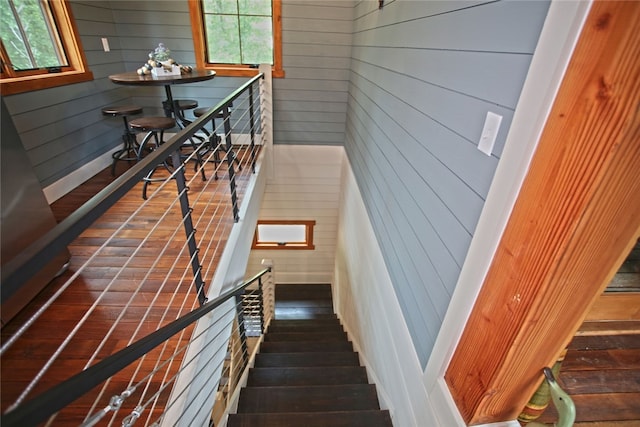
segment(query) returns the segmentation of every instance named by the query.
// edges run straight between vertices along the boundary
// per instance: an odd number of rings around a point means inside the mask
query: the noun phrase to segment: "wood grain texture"
[[[635,243],[639,235],[640,187],[637,172],[640,168],[640,117],[638,107],[640,96],[640,2],[601,2],[594,3],[544,131],[535,156],[485,282],[445,376],[446,381],[465,421],[474,424],[514,419],[538,386],[543,366],[549,366],[574,335],[591,304],[602,291]]]
[[[98,352],[93,363],[110,355],[197,307],[191,275],[186,277],[170,267],[174,264],[189,266],[188,252],[181,253],[185,240],[179,209],[171,209],[166,217],[178,225],[180,232],[171,238],[171,224],[158,222],[167,208],[163,201],[175,198],[175,186],[169,186],[155,196],[159,203],[149,203],[150,208],[141,211],[84,269],[18,341],[3,354],[0,367],[2,382],[1,406],[3,411],[8,408],[84,316],[86,321],[28,395],[29,399],[83,370],[92,354]],[[128,218],[141,204],[141,182],[69,245],[71,264],[68,271],[48,285],[30,304],[1,330],[4,343],[73,275]],[[201,250],[205,280],[213,274],[233,223],[228,194],[228,175],[221,169],[218,180],[202,181],[199,177],[190,184],[190,193],[195,223],[206,218],[219,226],[206,227],[203,223],[198,234],[198,242]],[[185,330],[111,378],[99,404],[90,411],[94,414],[111,396],[119,394],[129,386],[129,381],[138,380],[153,370],[157,361],[167,358],[190,341],[192,327]],[[52,204],[52,210],[57,220],[62,220],[115,179],[107,168],[74,191]],[[184,353],[180,352],[172,363],[162,367],[150,381],[148,391],[158,392],[159,398],[154,408],[146,410],[143,416],[155,419],[162,414],[173,385],[165,383],[178,371]],[[100,387],[96,388],[61,411],[53,425],[79,425],[89,412]],[[237,149],[236,153],[243,163],[242,171],[236,177],[239,204],[243,199],[251,171],[245,149]],[[132,410],[141,396],[143,386],[132,399],[126,401],[119,416]],[[156,224],[157,230],[140,250],[135,249]],[[207,200],[220,208],[214,211],[204,209]],[[125,171],[126,163],[122,162],[117,171]],[[208,166],[206,174],[211,175],[212,166]],[[155,190],[159,183],[153,183],[151,190]],[[171,240],[162,253],[161,247]],[[189,168],[189,178],[194,170]]]

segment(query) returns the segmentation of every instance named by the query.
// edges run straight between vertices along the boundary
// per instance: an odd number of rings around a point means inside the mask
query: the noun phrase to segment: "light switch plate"
[[[110,52],[110,47],[107,38],[101,38],[102,43],[104,51],[105,52]]]
[[[487,112],[484,126],[478,145],[478,149],[490,157],[492,152],[501,123],[502,116],[491,112]]]

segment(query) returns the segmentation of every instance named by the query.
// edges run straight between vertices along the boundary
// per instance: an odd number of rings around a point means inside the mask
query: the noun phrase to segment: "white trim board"
[[[440,425],[445,426],[464,425],[444,381],[444,374],[454,352],[483,283],[532,159],[540,137],[590,8],[591,1],[570,1],[554,0],[550,6],[513,119],[502,157],[498,166],[456,287],[423,377],[431,401],[444,404],[438,413]],[[504,422],[492,425],[512,425],[511,421]]]

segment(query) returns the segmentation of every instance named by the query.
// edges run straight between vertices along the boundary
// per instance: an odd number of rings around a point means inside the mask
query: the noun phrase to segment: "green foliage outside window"
[[[273,45],[272,12],[271,0],[203,0],[203,7],[206,33],[207,55],[207,62],[226,64],[273,64]]]
[[[13,69],[18,71],[41,68],[57,67],[67,65],[57,33],[55,26],[52,21],[46,2],[37,0],[0,0],[0,36],[11,62]]]

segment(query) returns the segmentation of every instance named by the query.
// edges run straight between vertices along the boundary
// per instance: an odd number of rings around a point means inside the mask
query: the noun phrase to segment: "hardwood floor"
[[[42,379],[26,392],[27,400],[193,309],[198,305],[193,283],[193,277],[179,205],[174,203],[176,186],[171,183],[149,201],[142,210],[141,184],[136,185],[129,193],[68,246],[72,256],[69,269],[45,288],[28,306],[1,330],[3,344],[57,292],[62,293],[2,356],[0,371],[2,382],[1,405],[4,413],[36,375],[42,375]],[[233,223],[228,177],[224,166],[218,173],[220,180],[213,179],[213,164],[207,164],[208,179],[203,182],[199,175],[189,184],[189,192],[205,287],[211,280]],[[188,342],[192,330],[187,329],[162,347],[155,350],[59,413],[53,425],[77,425],[90,413],[94,413],[106,406],[111,396],[119,394],[142,379],[160,363]],[[171,380],[180,366],[181,354],[149,379],[145,379],[119,412],[117,424],[138,404],[145,404],[145,410],[139,424],[154,422],[163,409],[171,389]],[[60,222],[114,179],[108,168],[51,205],[55,217]],[[244,166],[236,177],[240,204],[251,173],[248,153],[241,149],[236,153]],[[117,170],[120,174],[127,168],[126,163],[119,162]],[[159,183],[150,183],[149,195],[158,187]],[[93,401],[100,391],[103,395],[95,407]],[[193,168],[188,168],[188,178],[193,175]],[[73,330],[82,319],[82,326],[77,330]],[[53,352],[61,352],[57,357],[52,357]]]

